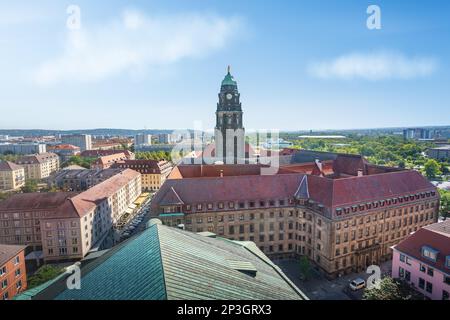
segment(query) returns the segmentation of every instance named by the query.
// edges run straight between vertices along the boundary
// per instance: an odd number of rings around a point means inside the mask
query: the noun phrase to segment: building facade
[[[152,135],[148,134],[141,133],[136,135],[135,134],[134,144],[135,146],[144,145],[152,145]]]
[[[103,156],[95,160],[91,165],[91,169],[100,170],[108,169],[109,168],[117,162],[126,160],[127,156],[123,153],[113,153],[115,154],[104,156]]]
[[[46,150],[46,146],[45,144],[35,143],[8,143],[4,144],[0,144],[0,154],[8,154],[6,153],[23,155],[34,154],[38,154],[47,152]]]
[[[450,145],[446,145],[448,146],[444,146],[435,148],[431,148],[427,150],[427,153],[429,157],[437,160],[450,160]]]
[[[41,153],[43,154],[38,154],[27,156],[22,157],[15,162],[25,168],[25,175],[27,180],[40,180],[48,177],[54,172],[58,171],[60,168],[60,161],[58,155],[53,153]]]
[[[240,94],[238,90],[237,84],[230,72],[230,67],[228,67],[228,72],[221,84],[221,89],[218,95],[219,101],[217,105],[215,135],[215,156],[218,161],[228,164],[236,164],[240,161],[245,161],[245,134],[245,130],[243,126],[243,114],[240,99]]]
[[[101,170],[91,169],[84,169],[62,170],[53,174],[47,179],[47,183],[50,189],[52,187],[62,190],[69,191],[84,191],[122,172],[122,169],[113,169],[108,169]]]
[[[82,157],[91,158],[99,158],[104,156],[108,156],[116,154],[121,153],[125,154],[127,160],[134,160],[136,155],[132,152],[128,150],[118,149],[115,150],[88,150],[81,152],[80,156]]]
[[[25,262],[24,252],[26,247],[25,246],[7,245],[0,244],[0,300],[9,300],[27,289],[27,282]]]
[[[430,299],[435,300],[450,300],[450,220],[430,225],[419,230],[408,237],[393,248],[394,252],[392,264],[392,276],[406,281],[418,291]]]
[[[141,193],[141,178],[138,172],[131,170],[126,170],[122,172],[80,194],[72,192],[42,193],[16,194],[0,203],[0,243],[28,245],[35,251],[41,252],[43,258],[46,262],[57,261],[65,261],[81,259],[93,248],[101,245],[106,236],[111,234],[113,227],[129,207]]]
[[[12,191],[20,189],[21,187],[25,185],[25,169],[21,166],[17,165],[14,163],[7,161],[3,161],[5,162],[0,162],[0,191]]]
[[[152,201],[152,214],[159,217],[163,222],[173,226],[181,225],[188,230],[196,232],[209,231],[230,239],[255,242],[265,254],[271,257],[295,257],[304,255],[313,261],[331,277],[355,271],[361,272],[371,264],[378,264],[392,257],[391,247],[419,228],[437,221],[439,206],[439,193],[419,172],[404,170],[392,170],[368,164],[362,157],[341,155],[337,159],[321,163],[308,163],[280,168],[279,174],[268,176],[253,173],[247,169],[250,165],[231,166],[218,172],[205,175],[193,173],[188,177],[176,177],[168,179]],[[197,171],[208,171],[208,165]]]
[[[90,150],[92,149],[92,139],[91,135],[79,134],[74,134],[70,135],[63,135],[61,136],[61,140],[63,144],[68,144],[73,145],[79,147],[81,151]]]
[[[80,147],[72,145],[66,144],[59,144],[61,145],[50,146],[47,148],[49,152],[57,154],[60,158],[61,162],[65,162],[69,160],[72,157],[80,154]]]
[[[141,173],[142,186],[143,190],[148,191],[155,191],[159,190],[169,175],[173,167],[171,163],[167,161],[147,160],[123,160],[115,163],[112,168],[132,169]]]

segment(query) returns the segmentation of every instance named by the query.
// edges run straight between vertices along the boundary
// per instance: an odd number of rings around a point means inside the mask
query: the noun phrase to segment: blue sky
[[[270,129],[293,130],[361,128],[404,126],[450,125],[450,61],[450,3],[446,1],[330,1],[183,0],[145,1],[52,1],[0,1],[0,128],[85,129],[93,128],[164,129],[192,128],[195,121],[202,121],[204,129],[213,127],[218,90],[229,63],[239,86],[244,112],[244,124],[247,129]],[[373,3],[381,8],[381,30],[370,30],[366,27],[367,7]],[[66,27],[67,7],[75,3],[81,10],[81,30],[71,30]]]

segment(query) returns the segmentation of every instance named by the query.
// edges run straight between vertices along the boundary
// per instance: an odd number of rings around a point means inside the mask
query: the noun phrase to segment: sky
[[[239,87],[246,129],[311,130],[450,125],[450,1],[316,0],[306,1],[238,0],[89,1],[73,0],[8,1],[0,0],[0,129],[55,129],[60,130],[106,128],[141,129],[176,129],[193,128],[197,122],[204,129],[213,129],[220,85],[229,64]],[[374,11],[366,13],[370,4],[380,7],[380,29],[368,29],[367,23]]]

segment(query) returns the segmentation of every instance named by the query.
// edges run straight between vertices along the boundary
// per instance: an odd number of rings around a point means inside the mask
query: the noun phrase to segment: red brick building
[[[26,290],[27,288],[27,282],[24,252],[26,246],[14,245],[6,245],[0,244],[0,300],[10,300],[16,295]]]

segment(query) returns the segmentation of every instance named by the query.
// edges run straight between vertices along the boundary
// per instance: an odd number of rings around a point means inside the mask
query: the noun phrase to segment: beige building
[[[61,261],[82,259],[92,248],[99,246],[106,237],[111,234],[113,226],[141,193],[141,178],[139,173],[132,170],[127,170],[81,193],[68,192],[17,194],[0,203],[0,244],[19,244],[30,245],[36,251],[41,251],[45,261]]]
[[[8,161],[3,161],[5,162],[0,162],[0,191],[11,191],[16,190],[24,186],[25,182],[25,171],[23,167]]]
[[[203,166],[203,173],[196,177],[190,176],[194,170],[178,170],[182,173],[188,172],[187,177],[167,180],[152,202],[152,215],[157,216],[166,224],[173,226],[182,226],[187,230],[198,232],[208,231],[229,239],[255,242],[261,250],[271,258],[306,256],[330,276],[365,270],[370,264],[378,264],[392,257],[391,247],[421,227],[438,221],[439,193],[419,172],[378,167],[367,163],[362,159],[341,156],[337,159],[321,163],[310,163],[282,170],[276,175],[267,176],[252,174],[251,166],[219,166],[220,170],[213,176],[213,166]],[[300,173],[304,168],[309,173]]]
[[[58,171],[60,167],[60,163],[58,155],[53,153],[41,153],[43,154],[38,154],[26,156],[22,157],[15,162],[24,167],[25,171],[25,175],[27,180],[40,180],[48,177],[54,172]]]
[[[167,161],[147,160],[125,160],[114,163],[111,168],[116,168],[131,169],[140,172],[142,176],[142,186],[143,190],[148,191],[155,191],[159,190],[171,172],[173,167],[171,163]]]

